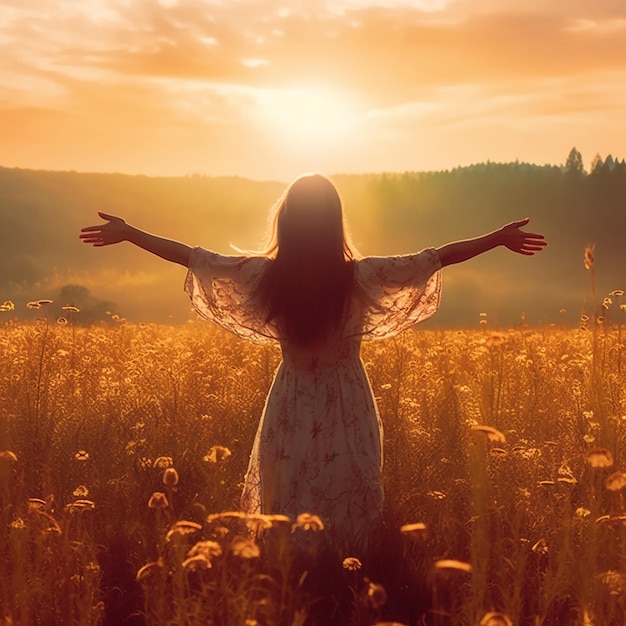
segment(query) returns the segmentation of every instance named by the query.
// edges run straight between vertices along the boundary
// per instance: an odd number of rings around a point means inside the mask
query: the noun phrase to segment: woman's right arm
[[[123,241],[127,241],[147,251],[168,261],[188,267],[192,248],[185,244],[148,233],[126,223],[122,218],[100,212],[98,214],[106,223],[101,225],[85,227],[81,231],[80,238],[85,243],[98,247],[115,244]]]

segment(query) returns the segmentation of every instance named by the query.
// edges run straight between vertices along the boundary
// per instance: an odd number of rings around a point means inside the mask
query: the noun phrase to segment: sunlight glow
[[[293,142],[303,143],[310,147],[324,147],[340,139],[345,140],[355,131],[358,124],[358,116],[354,104],[346,93],[325,87],[309,86],[280,90],[264,90],[258,94],[258,99],[262,120],[279,135]]]

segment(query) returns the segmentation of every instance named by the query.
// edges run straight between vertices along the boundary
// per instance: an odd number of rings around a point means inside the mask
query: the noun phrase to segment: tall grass
[[[484,323],[474,331],[410,331],[393,340],[364,345],[363,355],[385,426],[385,522],[376,549],[360,560],[331,552],[315,519],[245,518],[235,513],[253,437],[279,355],[276,350],[246,344],[206,324],[193,322],[178,328],[118,321],[113,326],[75,327],[70,317],[33,323],[0,322],[0,601],[0,624],[163,624],[266,625],[331,624],[361,626],[389,620],[407,624],[623,626],[626,612],[626,514],[622,487],[626,484],[623,345],[618,292],[613,293],[604,315],[586,319],[578,330],[550,327],[501,330]],[[262,530],[262,538],[254,539],[249,529]]]

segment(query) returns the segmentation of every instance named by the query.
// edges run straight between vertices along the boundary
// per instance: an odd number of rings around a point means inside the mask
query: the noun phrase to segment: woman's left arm
[[[530,256],[542,250],[547,244],[544,235],[537,233],[528,233],[520,229],[530,222],[530,217],[519,221],[512,222],[495,231],[476,238],[449,243],[436,249],[440,259],[442,267],[448,265],[463,262],[499,246],[504,246],[510,250],[521,254]]]

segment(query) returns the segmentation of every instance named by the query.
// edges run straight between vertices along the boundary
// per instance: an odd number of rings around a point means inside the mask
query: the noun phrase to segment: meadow
[[[246,344],[200,320],[176,326],[131,323],[112,315],[109,324],[79,326],[80,311],[67,306],[61,319],[49,317],[46,301],[31,303],[41,318],[28,322],[0,318],[0,625],[128,625],[299,626],[317,624],[362,626],[376,624],[492,626],[553,625],[616,626],[626,624],[626,512],[624,508],[626,408],[626,345],[622,332],[621,291],[604,300],[604,316],[582,317],[579,329],[555,326],[500,328],[484,314],[472,330],[411,330],[392,340],[364,344],[362,353],[385,426],[386,521],[375,550],[359,557],[329,553],[315,511],[294,521],[278,516],[241,517],[236,509],[254,433],[279,356],[278,350]]]

